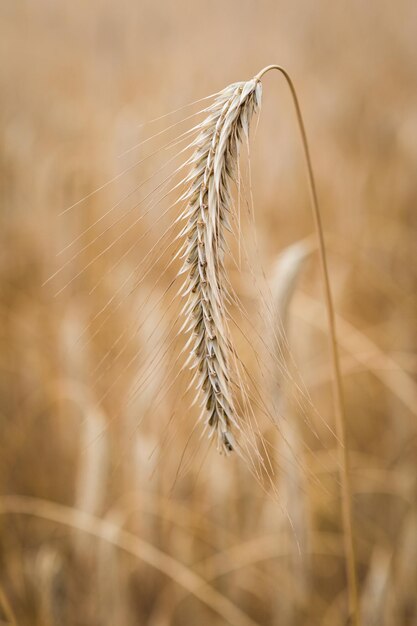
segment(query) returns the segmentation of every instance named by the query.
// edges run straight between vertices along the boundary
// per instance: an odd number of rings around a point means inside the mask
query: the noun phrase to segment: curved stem
[[[143,539],[125,530],[121,526],[106,519],[99,518],[81,510],[46,500],[27,496],[0,496],[0,516],[15,514],[32,516],[75,529],[110,544],[142,561],[167,577],[185,589],[218,614],[223,621],[233,626],[260,626],[260,624],[251,619],[245,612],[204,579],[187,566]]]
[[[353,531],[348,450],[346,442],[346,420],[342,380],[337,341],[334,309],[328,269],[321,216],[307,137],[298,99],[294,85],[287,71],[278,65],[271,65],[266,67],[255,76],[255,80],[260,80],[269,70],[278,70],[284,77],[290,89],[295,109],[304,152],[310,192],[311,202],[318,241],[324,287],[325,302],[327,311],[330,347],[333,370],[333,381],[334,403],[338,441],[339,465],[342,495],[342,513],[345,544],[346,570],[349,595],[349,609],[355,626],[361,626],[356,569],[355,549]]]

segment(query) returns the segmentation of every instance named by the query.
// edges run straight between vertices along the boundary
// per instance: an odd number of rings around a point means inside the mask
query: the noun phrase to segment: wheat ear
[[[250,119],[261,104],[261,81],[254,80],[232,84],[220,92],[213,104],[209,107],[207,116],[200,125],[199,134],[193,143],[194,153],[190,160],[192,169],[187,179],[189,186],[183,197],[187,207],[182,216],[186,223],[180,234],[186,238],[183,256],[185,260],[181,273],[185,273],[187,277],[182,293],[186,300],[183,310],[186,320],[184,326],[191,335],[186,348],[192,346],[190,359],[194,373],[191,385],[196,386],[202,407],[202,418],[206,424],[211,436],[216,435],[218,449],[227,453],[237,446],[231,430],[240,428],[232,393],[231,366],[233,351],[228,331],[227,316],[227,306],[229,299],[224,261],[226,245],[225,230],[230,230],[231,193],[230,188],[239,154],[239,147],[243,135],[248,135]]]

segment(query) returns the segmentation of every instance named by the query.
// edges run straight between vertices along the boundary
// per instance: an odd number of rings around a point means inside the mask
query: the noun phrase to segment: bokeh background
[[[177,314],[164,295],[172,277],[167,240],[159,244],[158,206],[138,223],[136,203],[147,190],[133,191],[173,155],[162,150],[134,168],[136,163],[191,126],[193,119],[126,153],[133,146],[190,114],[188,109],[149,125],[139,125],[212,93],[237,80],[246,80],[270,62],[285,66],[295,81],[305,118],[322,207],[337,313],[346,396],[361,609],[365,625],[406,626],[417,625],[417,409],[416,300],[417,100],[416,3],[409,0],[360,2],[243,0],[110,1],[2,0],[0,7],[0,343],[0,623],[26,625],[115,625],[260,624],[337,626],[347,624],[346,591],[331,383],[317,251],[304,246],[313,232],[301,149],[288,90],[277,74],[265,77],[262,114],[251,151],[252,183],[260,261],[272,283],[278,256],[292,259],[297,287],[281,262],[278,277],[288,339],[296,368],[313,402],[300,414],[291,388],[278,400],[287,419],[276,434],[273,478],[276,490],[256,479],[237,455],[225,458],[193,438],[195,417],[186,401],[177,400],[187,378],[177,378],[169,332]],[[245,275],[236,277],[239,293],[250,302]],[[303,263],[294,261],[294,243],[306,251]],[[160,252],[148,267],[146,255],[155,246]],[[156,186],[164,177],[157,173],[148,184]],[[60,216],[63,211],[86,196],[85,200]],[[89,193],[115,178],[96,194]]]

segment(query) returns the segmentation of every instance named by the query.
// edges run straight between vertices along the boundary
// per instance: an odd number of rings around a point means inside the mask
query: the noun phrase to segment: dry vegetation
[[[184,206],[176,203],[191,168],[181,166],[193,154],[184,149],[195,136],[184,134],[202,118],[184,119],[211,104],[205,100],[151,124],[140,125],[252,75],[272,61],[289,68],[297,86],[309,134],[324,222],[345,386],[360,604],[364,625],[413,626],[417,625],[417,409],[416,298],[417,108],[415,35],[417,6],[410,0],[396,2],[224,2],[68,2],[3,0],[0,5],[0,289],[0,422],[0,624],[113,626],[213,624],[302,626],[346,626],[347,601],[338,462],[322,284],[300,142],[288,90],[278,76],[265,76],[262,113],[252,124],[250,161],[242,154],[231,227],[243,237],[226,239],[234,262],[226,259],[224,272],[231,285],[231,332],[243,381],[233,390],[236,406],[243,407],[247,454],[220,455],[204,434],[182,349],[186,341],[176,277]]]

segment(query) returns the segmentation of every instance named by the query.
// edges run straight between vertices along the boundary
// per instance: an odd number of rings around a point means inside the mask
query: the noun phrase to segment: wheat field
[[[176,2],[5,0],[0,4],[0,368],[0,623],[16,626],[185,626],[199,624],[245,626],[417,626],[417,346],[416,342],[417,64],[416,39],[417,7],[413,2],[250,1]],[[340,437],[320,257],[299,130],[290,91],[281,76],[271,72],[262,77],[262,101],[253,77],[271,62],[286,68],[295,84],[307,132],[320,207],[334,307],[346,419],[346,447]],[[345,503],[349,490],[358,612],[353,615]],[[343,450],[349,461],[347,492],[343,476]]]

